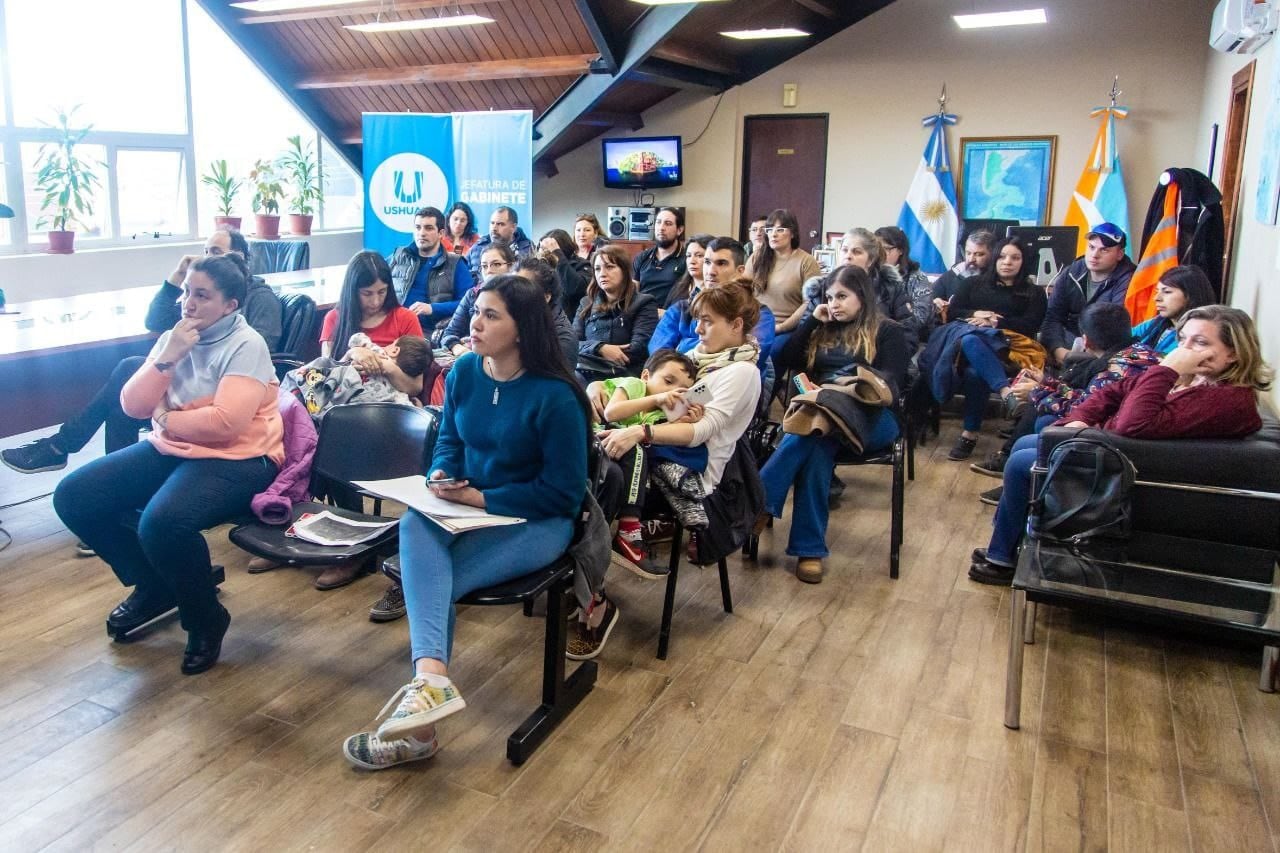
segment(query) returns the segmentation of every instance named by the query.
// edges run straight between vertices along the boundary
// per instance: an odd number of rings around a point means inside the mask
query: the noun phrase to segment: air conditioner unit
[[[1280,4],[1266,0],[1220,0],[1213,14],[1211,27],[1210,44],[1214,49],[1226,53],[1249,54],[1255,52],[1269,41],[1276,30],[1280,13]]]

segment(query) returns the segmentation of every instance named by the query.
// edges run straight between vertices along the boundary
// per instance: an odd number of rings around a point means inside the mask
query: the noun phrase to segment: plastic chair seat
[[[361,557],[395,540],[398,533],[398,525],[393,525],[373,539],[351,546],[323,546],[285,535],[289,525],[274,526],[254,521],[237,526],[228,534],[232,543],[253,555],[290,565],[332,565]],[[363,521],[398,521],[394,517],[372,516],[314,502],[307,502],[293,506],[293,521],[297,521],[304,513],[330,512],[340,517]]]

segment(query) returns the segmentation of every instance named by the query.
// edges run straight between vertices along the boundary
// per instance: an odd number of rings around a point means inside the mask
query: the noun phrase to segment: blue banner
[[[445,213],[456,200],[468,203],[475,213],[477,231],[486,234],[491,213],[500,205],[513,208],[521,225],[532,221],[532,113],[526,110],[443,114],[363,113],[363,152],[365,201],[364,246],[388,256],[396,247],[412,242],[413,213],[422,206],[435,206]]]

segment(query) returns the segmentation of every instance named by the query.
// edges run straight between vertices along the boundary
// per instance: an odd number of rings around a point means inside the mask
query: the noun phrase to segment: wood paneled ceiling
[[[685,87],[716,93],[750,80],[887,5],[893,0],[731,0],[650,7],[631,0],[385,0],[263,14],[230,7],[231,0],[197,1],[348,159],[359,170],[361,112],[442,112],[496,109],[531,109],[535,116],[535,158],[543,171],[555,173],[554,159],[613,128],[642,129],[641,113]],[[492,18],[493,24],[370,34],[344,29],[345,25],[470,13]],[[814,34],[807,38],[772,41],[737,41],[719,35],[720,30],[794,26]]]

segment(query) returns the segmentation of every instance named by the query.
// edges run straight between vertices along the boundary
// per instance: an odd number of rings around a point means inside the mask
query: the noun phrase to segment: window
[[[363,217],[362,182],[349,166],[195,2],[188,0],[130,0],[122,4],[97,0],[0,0],[0,200],[15,208],[15,219],[0,219],[0,253],[43,251],[47,226],[39,227],[41,194],[35,188],[35,162],[58,110],[79,106],[72,126],[92,127],[76,154],[102,164],[97,170],[101,183],[78,238],[92,246],[131,246],[143,241],[189,240],[211,232],[217,208],[215,192],[199,180],[212,160],[227,160],[230,172],[246,183],[233,205],[233,215],[250,218],[252,193],[246,178],[255,161],[278,158],[290,136],[299,135],[322,159],[326,200],[314,225],[315,229],[358,227]],[[49,44],[50,26],[56,27],[56,44]]]

